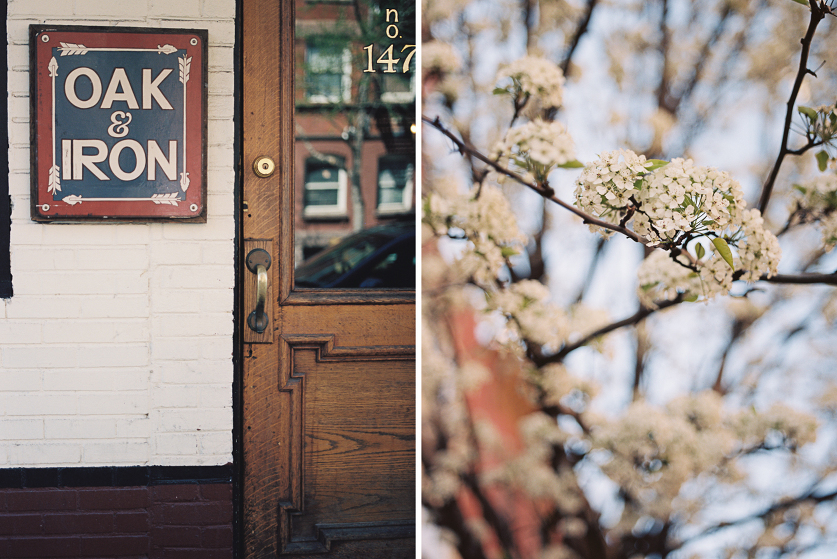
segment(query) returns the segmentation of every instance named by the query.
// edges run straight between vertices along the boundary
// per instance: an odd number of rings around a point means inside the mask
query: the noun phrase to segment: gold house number
[[[402,60],[399,58],[394,58],[394,45],[390,44],[377,59],[377,63],[387,66],[382,73],[397,73],[395,66]],[[402,38],[398,26],[398,11],[394,9],[386,9],[386,22],[389,24],[386,29],[386,36],[391,39]],[[416,48],[416,44],[408,44],[401,47],[401,53],[410,49],[402,65],[401,70],[402,73],[407,73]],[[374,45],[372,44],[363,47],[367,54],[367,66],[363,71],[366,73],[375,73],[376,70],[373,64],[373,53]]]

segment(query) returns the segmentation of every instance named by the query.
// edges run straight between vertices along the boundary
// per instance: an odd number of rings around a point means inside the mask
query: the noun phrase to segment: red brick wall
[[[233,555],[233,521],[232,484],[219,484],[185,484],[136,487],[60,488],[36,489],[0,489],[0,558],[76,558],[231,559]]]

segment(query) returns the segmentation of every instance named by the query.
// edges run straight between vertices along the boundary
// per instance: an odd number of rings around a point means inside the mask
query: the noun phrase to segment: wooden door
[[[241,250],[242,368],[243,525],[244,555],[248,559],[290,555],[306,557],[413,557],[415,552],[415,290],[295,289],[293,280],[294,74],[294,0],[244,0],[242,4],[242,159],[243,177]],[[257,305],[259,277],[244,265],[248,253],[260,247],[270,255],[266,310],[268,323],[263,335],[253,331],[246,323],[247,314]],[[275,161],[276,173],[264,178],[256,175],[251,164],[262,155]]]

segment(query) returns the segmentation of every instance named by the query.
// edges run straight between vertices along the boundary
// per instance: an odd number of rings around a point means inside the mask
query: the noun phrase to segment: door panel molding
[[[415,536],[415,520],[411,518],[347,522],[316,522],[316,518],[306,518],[306,479],[327,461],[321,457],[329,454],[341,461],[351,461],[356,453],[363,456],[354,458],[354,462],[376,463],[375,457],[385,456],[388,462],[399,461],[410,464],[415,463],[415,432],[412,425],[396,426],[379,426],[374,418],[366,425],[328,429],[314,429],[306,421],[315,415],[306,401],[309,383],[320,373],[342,367],[347,361],[365,365],[364,370],[369,371],[382,362],[414,362],[415,346],[336,347],[334,334],[295,334],[281,336],[281,360],[279,389],[289,420],[284,433],[278,434],[278,443],[286,449],[286,467],[281,469],[288,476],[278,482],[280,493],[286,497],[279,502],[278,519],[278,548],[283,555],[314,555],[330,552],[333,542],[410,538]],[[346,498],[352,511],[345,516],[355,517],[357,510],[375,513],[378,497],[374,495],[355,495],[348,485],[338,484],[334,491],[348,491],[355,499]]]
[[[316,524],[316,540],[312,541],[288,542],[281,552],[289,555],[306,554],[311,555],[327,553],[332,550],[332,545],[337,542],[372,540],[384,540],[407,539],[415,538],[416,532],[415,522],[411,520],[398,521],[366,522],[335,524]],[[290,517],[300,513],[290,510],[283,513]]]
[[[298,288],[291,291],[286,298],[280,302],[284,305],[311,305],[334,304],[364,304],[368,305],[381,304],[415,304],[416,300],[415,291],[402,289],[382,289],[378,290],[372,289],[357,290],[341,289],[320,289]]]
[[[282,340],[288,344],[292,350],[309,349],[316,350],[317,362],[340,361],[395,360],[415,360],[416,352],[416,345],[348,346],[337,346],[335,342],[336,334],[282,334]]]

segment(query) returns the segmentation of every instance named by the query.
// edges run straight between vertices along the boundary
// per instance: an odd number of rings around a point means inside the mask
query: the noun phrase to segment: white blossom
[[[563,87],[565,80],[562,70],[553,62],[539,57],[525,56],[502,68],[499,72],[497,78],[498,83],[509,80],[513,83],[503,88],[510,93],[526,115],[533,117],[543,110],[561,107],[563,95]]]
[[[736,269],[740,269],[744,271],[742,278],[747,281],[756,281],[763,275],[770,277],[776,273],[781,256],[781,250],[777,237],[763,227],[763,219],[757,209],[741,211],[741,229],[739,234],[743,234],[744,238],[737,244],[739,261],[736,265]]]
[[[640,193],[636,183],[642,176],[648,172],[647,167],[651,165],[643,155],[638,155],[628,149],[601,153],[598,161],[586,165],[577,181],[575,193],[577,205],[586,212],[618,225],[632,205],[631,198]],[[606,236],[612,232],[591,225],[591,229],[600,231]]]
[[[767,411],[760,413],[753,409],[741,411],[734,419],[734,426],[738,438],[745,446],[754,447],[762,445],[771,431],[781,434],[783,438],[783,444],[791,449],[795,449],[808,443],[813,442],[816,438],[818,422],[814,416],[795,409],[783,403],[775,403]]]
[[[461,60],[458,54],[450,44],[438,41],[425,42],[421,45],[422,65],[423,72],[455,73],[461,69]]]
[[[707,260],[703,262],[699,272],[702,283],[702,293],[708,300],[719,295],[726,295],[732,287],[733,279],[733,270],[723,258],[715,254]]]
[[[554,167],[564,165],[575,160],[575,149],[573,140],[562,123],[555,121],[546,121],[539,118],[522,125],[509,129],[504,139],[495,146],[494,152],[502,164],[508,161],[529,175],[527,178],[540,182],[545,181],[549,173]]]
[[[822,234],[823,242],[827,250],[833,249],[837,244],[837,190],[837,174],[830,172],[818,176],[806,183],[796,186],[799,193],[795,201],[799,219],[804,222],[817,222]]]
[[[520,337],[524,340],[555,348],[560,347],[566,337],[568,329],[568,319],[565,312],[557,306],[546,303],[550,293],[542,283],[531,280],[525,280],[511,284],[508,288],[499,289],[488,294],[488,309],[502,311],[512,322],[509,326],[519,332]]]
[[[642,304],[650,308],[655,308],[658,302],[674,300],[678,295],[682,295],[686,298],[699,296],[703,293],[700,276],[697,272],[674,261],[666,251],[654,250],[641,264],[638,270],[638,296]]]
[[[525,238],[519,230],[508,200],[499,188],[489,184],[476,186],[467,194],[458,194],[454,192],[442,190],[430,194],[425,206],[426,210],[424,220],[439,234],[443,235],[454,229],[461,229],[469,242],[469,246],[457,264],[462,274],[473,278],[478,285],[490,288],[496,282],[497,276],[506,263],[506,255],[520,251]]]

